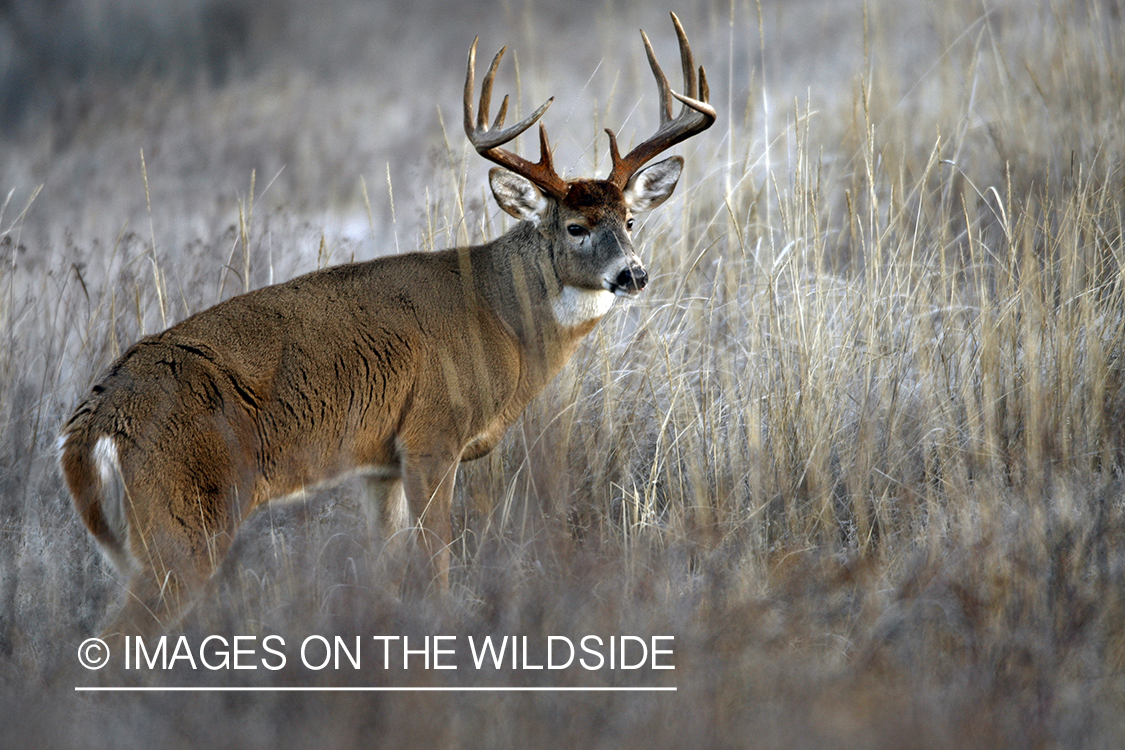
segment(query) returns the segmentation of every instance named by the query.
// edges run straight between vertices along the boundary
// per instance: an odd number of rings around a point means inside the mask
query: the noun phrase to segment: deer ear
[[[681,174],[684,162],[680,156],[674,156],[641,170],[631,177],[624,191],[625,202],[633,212],[638,213],[648,211],[664,202],[672,193]]]
[[[517,219],[531,221],[537,224],[543,216],[548,206],[548,200],[532,182],[521,176],[502,168],[492,168],[489,173],[490,186],[497,201],[501,208]]]

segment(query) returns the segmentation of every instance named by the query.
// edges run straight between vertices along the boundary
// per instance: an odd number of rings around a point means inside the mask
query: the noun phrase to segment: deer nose
[[[647,284],[647,273],[641,266],[625,268],[617,277],[616,284],[618,287],[630,292],[638,292],[644,289]]]

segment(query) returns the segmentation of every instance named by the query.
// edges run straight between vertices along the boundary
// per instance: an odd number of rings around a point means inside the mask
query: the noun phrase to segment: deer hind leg
[[[104,629],[106,635],[138,635],[147,638],[158,634],[177,623],[197,599],[228,550],[232,539],[231,528],[228,518],[207,516],[197,509],[192,510],[189,503],[148,502],[132,504],[129,510],[128,541],[127,546],[130,562],[124,603]],[[202,509],[206,504],[197,501],[194,505]],[[211,508],[223,506],[211,502]]]
[[[193,574],[194,571],[150,566],[140,568],[128,579],[124,602],[103,630],[104,636],[137,635],[146,639],[158,635],[177,622],[195,600],[208,577]]]

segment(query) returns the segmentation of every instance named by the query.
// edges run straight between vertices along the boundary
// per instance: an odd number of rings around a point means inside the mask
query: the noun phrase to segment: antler
[[[634,148],[623,159],[619,153],[615,133],[607,128],[613,165],[608,180],[623,190],[632,176],[646,163],[663,151],[710,127],[717,117],[715,110],[709,105],[709,91],[703,66],[699,66],[697,82],[694,73],[694,62],[686,34],[675,13],[671,13],[679,43],[686,96],[672,91],[656,59],[652,46],[643,30],[641,34],[649,61],[660,91],[660,103],[661,125],[654,135]],[[677,117],[672,117],[673,97],[684,105]]]
[[[469,140],[480,155],[530,180],[556,200],[561,200],[567,192],[567,184],[555,171],[544,125],[540,123],[539,133],[540,143],[540,161],[534,164],[500,146],[514,139],[537,121],[553,101],[552,96],[528,117],[506,129],[502,129],[507,110],[509,97],[505,95],[495,120],[490,129],[488,122],[492,89],[497,67],[507,47],[502,48],[495,56],[482,83],[479,110],[474,126],[473,107],[472,103],[475,74],[475,59],[478,37],[469,50],[467,75],[464,93],[464,129]]]

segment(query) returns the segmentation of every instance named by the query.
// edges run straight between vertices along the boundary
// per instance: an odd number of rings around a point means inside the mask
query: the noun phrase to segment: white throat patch
[[[590,289],[581,289],[571,286],[564,286],[560,294],[552,301],[552,310],[556,320],[562,327],[573,327],[603,316],[613,304],[615,297],[614,293],[603,289],[594,290]]]

